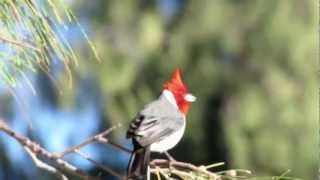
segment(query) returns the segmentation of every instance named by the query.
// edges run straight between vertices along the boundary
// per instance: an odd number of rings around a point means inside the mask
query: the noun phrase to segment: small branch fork
[[[79,144],[69,148],[61,152],[57,153],[52,153],[48,151],[35,142],[24,136],[16,132],[8,126],[5,121],[0,119],[0,131],[2,131],[19,142],[23,147],[34,163],[37,168],[47,171],[55,175],[62,180],[68,180],[67,176],[62,172],[67,172],[74,175],[87,180],[91,180],[100,179],[97,177],[95,177],[87,173],[80,169],[63,159],[64,156],[71,153],[75,153],[79,155],[102,169],[107,172],[121,179],[125,179],[125,177],[120,174],[101,164],[92,159],[86,154],[81,152],[80,149],[85,146],[96,142],[108,144],[125,152],[130,153],[132,152],[130,150],[117,144],[113,143],[108,143],[110,142],[107,138],[103,137],[107,135],[112,131],[121,126],[119,124],[108,129],[86,140]],[[41,160],[42,159],[46,159],[48,162]]]
[[[83,147],[95,143],[101,143],[110,145],[119,150],[126,153],[131,154],[131,150],[124,147],[111,141],[105,137],[121,125],[119,124],[89,138],[76,145],[59,152],[50,152],[35,142],[11,129],[5,121],[0,119],[0,131],[2,131],[20,143],[28,154],[35,165],[37,167],[55,175],[59,180],[68,180],[68,177],[63,173],[68,173],[86,180],[91,180],[100,179],[99,177],[95,177],[80,169],[63,159],[67,155],[73,153],[80,156],[104,171],[122,180],[128,179],[125,176],[105,166],[91,158],[86,154],[79,150]],[[239,174],[247,175],[252,173],[250,171],[238,169],[239,170],[231,170],[216,172],[209,171],[209,169],[215,167],[223,165],[225,163],[218,163],[207,166],[196,166],[192,164],[175,160],[173,159],[155,159],[150,162],[151,173],[155,174],[158,180],[161,180],[161,176],[165,179],[172,179],[172,174],[182,179],[194,179],[199,176],[208,179],[219,180],[225,177],[228,179],[237,178],[243,178],[247,176],[240,176]]]
[[[92,144],[97,142],[107,144],[109,144],[128,153],[131,153],[131,150],[128,149],[117,144],[110,142],[109,139],[105,138],[105,136],[106,136],[115,129],[121,126],[120,124],[117,125],[112,127],[92,137],[91,137],[79,144],[71,147],[59,153],[56,153],[56,156],[59,158],[61,158],[66,155],[71,153],[75,153],[81,148],[87,145]]]

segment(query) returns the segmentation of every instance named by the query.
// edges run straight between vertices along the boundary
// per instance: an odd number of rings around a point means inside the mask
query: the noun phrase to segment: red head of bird
[[[187,88],[185,84],[184,84],[182,80],[181,75],[179,68],[176,68],[173,74],[172,79],[164,84],[164,90],[168,90],[173,94],[177,105],[180,111],[181,112],[186,115],[188,112],[191,104],[190,103],[195,101],[196,99],[196,97],[189,93]]]

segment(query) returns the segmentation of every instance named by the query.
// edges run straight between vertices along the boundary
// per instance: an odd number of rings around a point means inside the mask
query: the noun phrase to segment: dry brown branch
[[[32,159],[38,168],[45,170],[52,173],[59,174],[58,172],[63,171],[67,172],[84,179],[99,179],[97,178],[92,176],[71,164],[58,156],[57,157],[57,153],[52,153],[48,151],[44,148],[39,145],[28,138],[16,132],[7,125],[5,121],[1,120],[0,121],[0,131],[4,132],[11,137],[17,140],[25,149]],[[39,156],[43,157],[52,162],[52,166],[39,160]],[[70,148],[68,149],[73,149],[73,151],[78,148]]]
[[[58,170],[54,167],[44,162],[37,158],[36,154],[33,153],[28,147],[24,146],[24,148],[28,154],[31,158],[37,168],[42,169],[56,175],[59,179],[64,180],[68,180],[68,178]]]
[[[35,142],[24,136],[16,132],[7,125],[6,122],[0,119],[0,131],[2,131],[18,141],[24,148],[36,166],[41,169],[56,175],[59,179],[68,180],[67,176],[62,172],[67,172],[83,179],[99,179],[79,169],[63,159],[65,155],[72,153],[77,154],[91,163],[100,168],[104,171],[122,180],[126,179],[126,177],[94,160],[84,153],[80,151],[81,148],[89,144],[98,143],[108,144],[123,152],[130,154],[132,151],[118,144],[112,142],[104,136],[109,135],[111,131],[120,126],[119,124],[108,129],[83,141],[78,144],[57,153],[52,153],[48,151]],[[175,160],[159,159],[155,159],[150,162],[150,172],[156,175],[159,180],[163,177],[166,179],[172,179],[172,175],[181,179],[194,179],[198,177],[206,179],[220,180],[221,179],[242,179],[252,173],[247,170],[237,169],[215,172],[209,171],[209,169],[215,167],[223,165],[225,163],[218,163],[207,166],[196,166],[192,164]],[[47,160],[45,162],[41,159]]]
[[[151,173],[155,174],[159,173],[166,179],[172,179],[170,175],[174,175],[182,179],[196,179],[200,177],[204,179],[220,180],[225,179],[244,179],[248,178],[248,175],[251,175],[251,171],[242,169],[234,169],[223,171],[213,172],[208,170],[208,169],[219,166],[223,165],[225,163],[217,163],[207,166],[196,166],[192,164],[184,162],[178,161],[172,161],[164,159],[155,159],[150,162],[151,169]]]
[[[192,164],[184,162],[176,161],[171,161],[163,159],[155,159],[150,162],[151,167],[154,168],[160,167],[160,168],[171,171],[171,173],[180,173],[181,171],[178,170],[186,171],[184,170],[196,172],[206,175],[208,177],[217,178],[219,175],[215,173],[209,171],[203,166],[196,166]],[[177,170],[179,171],[176,171]]]

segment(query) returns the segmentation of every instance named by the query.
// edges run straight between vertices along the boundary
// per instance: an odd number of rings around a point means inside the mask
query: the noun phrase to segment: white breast
[[[151,144],[150,150],[155,152],[159,152],[161,153],[169,150],[173,148],[181,139],[184,133],[186,125],[185,120],[184,120],[183,127],[176,132],[168,136],[164,139],[158,142]]]

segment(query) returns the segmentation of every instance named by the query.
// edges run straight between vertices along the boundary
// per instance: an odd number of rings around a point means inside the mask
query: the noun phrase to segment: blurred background
[[[0,117],[6,120],[15,130],[32,138],[51,151],[58,151],[75,144],[117,123],[123,123],[122,127],[113,132],[110,138],[131,149],[131,142],[125,139],[125,133],[129,122],[146,103],[158,97],[164,82],[169,79],[174,68],[180,66],[184,80],[191,91],[198,99],[192,106],[188,116],[186,133],[179,145],[170,152],[176,159],[198,165],[225,162],[226,165],[216,170],[236,168],[248,169],[258,176],[279,175],[290,168],[290,176],[306,179],[316,179],[318,164],[318,128],[316,118],[318,110],[317,85],[317,12],[316,1],[306,0],[259,0],[255,1],[215,0],[192,1],[188,0],[141,0],[137,1],[119,0],[69,0],[65,2],[72,10],[100,54],[101,62],[96,60],[77,27],[70,25],[67,37],[79,58],[78,65],[72,68],[72,87],[70,87],[70,77],[63,72],[61,62],[55,61],[51,66],[51,76],[44,73],[29,73],[28,76],[36,92],[35,96],[25,82],[18,82],[13,94],[4,87],[0,85]],[[0,180],[27,179],[55,179],[55,177],[37,169],[25,152],[15,141],[0,132]],[[92,145],[82,149],[91,157],[119,172],[124,173],[129,156],[107,145]],[[113,178],[77,156],[70,155],[66,158],[83,169],[109,179]],[[59,79],[60,84],[57,88],[50,76]]]

